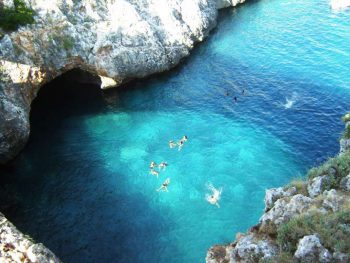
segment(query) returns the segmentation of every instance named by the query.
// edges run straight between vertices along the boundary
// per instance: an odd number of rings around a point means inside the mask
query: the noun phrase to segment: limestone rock
[[[0,212],[0,262],[22,262],[45,263],[60,263],[60,260],[48,249],[41,244],[35,243],[30,240],[19,231],[15,227],[12,223],[10,223]]]
[[[330,184],[330,176],[328,175],[322,175],[324,176],[319,176],[314,178],[309,182],[307,187],[309,195],[309,196],[313,198],[319,195],[325,190],[327,189]]]
[[[277,253],[278,249],[275,243],[273,243],[270,239],[266,238],[263,239],[255,238],[253,234],[249,234],[240,238],[237,243],[235,247],[231,250],[230,262],[257,262],[262,259],[268,259],[272,257]]]
[[[279,199],[283,197],[286,197],[294,195],[296,192],[296,188],[294,187],[288,188],[287,190],[283,190],[285,189],[281,187],[277,188],[268,189],[266,190],[264,202],[265,202],[265,211],[267,211],[272,208],[275,202]]]
[[[350,174],[345,177],[341,179],[340,184],[340,189],[342,189],[342,190],[350,192]]]
[[[350,150],[350,139],[347,139],[343,138],[341,139],[340,140],[340,154],[342,154]]]
[[[309,263],[316,263],[318,262],[323,263],[327,263],[332,261],[332,255],[328,250],[323,247],[317,235],[313,234],[314,235],[310,235],[306,236],[299,240],[298,246],[294,256],[298,261],[298,262]]]
[[[290,201],[283,199],[278,199],[275,204],[274,207],[267,212],[260,218],[260,222],[262,225],[267,224],[271,222],[277,226],[285,222],[294,216],[302,213],[308,210],[312,204],[312,199],[308,197],[304,196],[300,194],[297,194],[290,199]]]
[[[333,190],[325,191],[323,194],[324,198],[322,206],[326,209],[330,210],[333,212],[338,212],[341,208],[341,204],[345,203],[344,202],[344,196],[343,198],[340,194],[339,195],[335,189],[331,189]]]
[[[48,5],[36,0],[26,0],[27,5],[34,9],[36,13],[34,24],[25,26],[16,31],[5,35],[0,41],[0,164],[10,160],[22,149],[29,136],[29,119],[30,105],[40,87],[45,83],[68,71],[78,68],[97,76],[102,76],[102,88],[118,85],[133,78],[141,78],[159,72],[167,70],[177,65],[182,58],[188,55],[196,42],[202,41],[216,24],[217,8],[225,7],[243,2],[245,0],[165,0],[161,1],[145,0],[138,0],[94,1],[90,0],[72,1],[51,0]],[[7,6],[13,4],[13,0],[7,0],[3,3]]]

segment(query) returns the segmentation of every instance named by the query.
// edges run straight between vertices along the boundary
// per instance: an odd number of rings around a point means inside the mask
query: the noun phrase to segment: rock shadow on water
[[[127,187],[117,172],[113,174],[104,168],[102,157],[94,152],[98,150],[98,144],[88,142],[90,136],[82,126],[73,124],[76,116],[92,115],[104,109],[112,100],[113,108],[118,102],[117,98],[105,95],[94,85],[79,84],[68,79],[57,79],[43,88],[33,105],[31,117],[32,131],[29,143],[25,149],[13,163],[1,169],[1,179],[7,186],[9,195],[14,196],[13,192],[19,196],[15,201],[19,209],[6,213],[10,220],[22,231],[48,247],[64,262],[150,262],[159,256],[159,241],[173,226],[173,222],[151,207],[143,194],[134,193],[127,196],[117,190]],[[71,134],[77,143],[69,144],[69,148],[50,145],[52,138],[66,146],[65,142]],[[67,118],[73,119],[68,128],[61,125],[67,125]],[[177,248],[169,243],[169,247],[176,254]],[[117,185],[113,185],[111,182],[117,181]],[[71,129],[68,133],[62,130]]]

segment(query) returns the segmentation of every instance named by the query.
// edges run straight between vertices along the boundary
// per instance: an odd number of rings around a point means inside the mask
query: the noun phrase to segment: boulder
[[[323,247],[320,241],[318,236],[315,234],[311,235],[305,236],[303,238],[299,240],[298,246],[296,251],[294,255],[295,259],[299,262],[306,263],[327,263],[332,261],[332,255],[327,249]]]
[[[267,211],[271,209],[274,205],[275,202],[279,199],[283,197],[286,197],[294,195],[296,193],[296,189],[295,187],[291,187],[285,190],[284,189],[283,187],[278,187],[280,188],[276,188],[268,189],[266,190],[264,202],[265,202],[265,211]]]
[[[321,194],[324,190],[328,190],[330,183],[330,175],[324,175],[322,176],[318,176],[314,178],[310,181],[309,182],[307,187],[308,191],[310,197],[313,198]]]
[[[304,196],[300,194],[296,194],[298,195],[293,196],[289,201],[285,199],[278,199],[275,204],[274,207],[264,214],[260,219],[260,223],[263,225],[272,223],[277,226],[287,221],[291,218],[302,213],[307,211],[309,209],[313,202],[311,198]]]
[[[350,192],[350,174],[345,177],[341,179],[340,184],[340,189],[342,189],[342,190]]]
[[[250,234],[240,238],[234,248],[232,249],[230,257],[230,262],[257,262],[262,259],[266,260],[272,257],[277,254],[278,248],[276,244],[272,240],[268,238],[256,238],[254,235]]]

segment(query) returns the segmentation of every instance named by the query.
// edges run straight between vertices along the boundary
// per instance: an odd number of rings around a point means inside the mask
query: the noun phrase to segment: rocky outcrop
[[[316,235],[310,235],[304,237],[300,240],[296,251],[294,255],[295,259],[299,262],[308,263],[318,262],[323,263],[328,263],[332,261],[332,256],[330,252],[322,246],[318,236]]]
[[[48,249],[39,243],[35,243],[16,229],[16,227],[11,223],[0,213],[0,262],[21,262],[44,263],[60,263],[60,260]]]
[[[182,58],[188,55],[196,42],[201,41],[216,24],[217,8],[233,6],[245,0],[166,0],[162,1],[146,0],[118,0],[114,1],[104,0],[91,1],[93,0],[66,1],[54,0],[47,2],[39,0],[25,0],[28,6],[35,10],[36,14],[34,24],[22,27],[18,31],[6,34],[0,41],[0,164],[10,160],[22,149],[29,136],[29,120],[30,104],[43,84],[72,69],[78,68],[88,72],[100,78],[101,89],[115,86],[134,78],[141,78],[154,73],[165,71],[177,65]],[[5,6],[13,6],[13,0],[0,1]]]
[[[305,182],[294,183],[297,186],[289,186],[266,190],[265,201],[265,211],[259,220],[259,224],[253,227],[245,234],[238,234],[234,242],[223,246],[217,245],[208,250],[206,263],[216,263],[223,262],[227,263],[242,262],[248,263],[269,262],[277,263],[282,262],[286,263],[291,262],[313,263],[320,262],[349,262],[350,246],[346,245],[350,240],[341,240],[349,236],[350,206],[350,152],[346,150],[320,167],[312,169],[309,174],[310,178]],[[306,184],[307,189],[301,188]]]

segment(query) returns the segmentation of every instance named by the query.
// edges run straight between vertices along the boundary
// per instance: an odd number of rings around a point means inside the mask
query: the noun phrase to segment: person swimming
[[[187,142],[188,138],[185,134],[180,141]]]
[[[219,208],[220,208],[220,206],[218,202],[220,199],[222,191],[222,188],[218,189],[215,188],[212,184],[208,184],[207,187],[212,193],[210,194],[206,194],[206,199],[210,204],[215,205]]]
[[[237,97],[235,95],[234,100],[236,103],[237,101]]]
[[[167,178],[161,186],[161,187],[156,190],[157,191],[164,191],[169,192],[167,187],[170,183],[170,178]]]
[[[171,149],[175,147],[176,147],[176,143],[171,140],[170,142],[169,140],[169,146]]]
[[[150,170],[150,174],[151,174],[157,177],[158,179],[159,174],[160,173],[152,169]]]
[[[168,163],[163,161],[164,162],[162,162],[158,165],[158,169],[161,170],[165,170],[168,165]]]
[[[157,165],[153,160],[150,164],[150,169],[153,170]]]
[[[177,143],[178,145],[178,150],[179,152],[182,148],[184,144],[185,143],[181,140]]]

